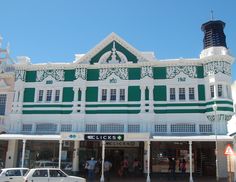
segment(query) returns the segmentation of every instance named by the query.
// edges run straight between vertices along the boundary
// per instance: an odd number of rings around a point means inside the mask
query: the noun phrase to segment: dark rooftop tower
[[[226,48],[227,48],[226,41],[226,37],[224,33],[225,22],[218,20],[211,20],[213,21],[209,21],[203,24],[201,28],[204,33],[204,37],[203,41],[204,45],[204,49],[211,47],[217,47],[222,46]]]

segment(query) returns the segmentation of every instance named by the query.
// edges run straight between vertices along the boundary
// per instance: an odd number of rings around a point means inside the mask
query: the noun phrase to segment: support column
[[[145,111],[145,92],[146,86],[140,86],[141,92],[141,113],[144,113]]]
[[[22,153],[22,162],[21,166],[23,169],[24,166],[25,154],[26,140],[23,140]]]
[[[11,168],[16,167],[18,150],[18,140],[9,140],[8,143],[8,147],[7,151],[6,156],[5,168]]]
[[[74,141],[74,149],[73,156],[72,167],[72,171],[75,175],[79,170],[79,141]]]
[[[61,169],[61,159],[62,145],[62,140],[59,140],[59,151],[58,164],[58,168]]]
[[[149,92],[149,112],[154,112],[154,105],[153,92],[154,86],[148,86]]]
[[[74,93],[74,97],[73,106],[73,113],[76,113],[77,111],[78,97],[78,87],[74,87],[73,89]]]
[[[192,171],[192,141],[189,141],[189,161],[190,169],[189,176],[190,174],[189,178],[189,181],[192,182],[193,182]]]
[[[150,175],[150,140],[148,140],[147,143],[147,175],[146,182],[151,182]]]
[[[234,156],[234,182],[236,182],[236,156]],[[236,136],[235,134],[233,141],[233,148],[235,152],[236,150]]]
[[[20,92],[18,93],[20,93],[18,105],[18,113],[21,113],[23,105],[23,100],[24,88],[21,88]]]
[[[82,87],[81,89],[80,87],[81,93],[81,108],[80,106],[81,110],[80,108],[80,113],[84,113],[85,111],[86,97],[86,87]]]
[[[102,141],[102,164],[101,168],[102,166],[101,173],[101,177],[100,182],[104,182],[104,166],[105,152],[105,141]]]

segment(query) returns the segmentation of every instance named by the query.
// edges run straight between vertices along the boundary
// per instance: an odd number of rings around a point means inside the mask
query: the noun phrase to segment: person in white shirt
[[[110,180],[110,170],[112,166],[112,163],[106,159],[104,163],[104,173],[105,181],[109,182]]]

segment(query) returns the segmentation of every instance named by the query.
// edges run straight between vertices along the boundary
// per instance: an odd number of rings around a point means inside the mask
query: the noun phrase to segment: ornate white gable
[[[123,63],[123,64],[128,62],[127,57],[121,52],[116,50],[115,43],[115,41],[113,41],[113,46],[112,50],[107,52],[102,55],[98,62],[98,63],[103,64],[114,64]]]
[[[3,89],[8,87],[8,86],[4,79],[0,79],[0,88],[2,88]]]
[[[95,56],[101,51],[108,45],[113,42],[113,46],[112,50],[109,51],[104,54],[100,57],[99,62],[101,64],[105,64],[110,55],[114,57],[108,62],[111,63],[117,63],[117,62],[115,61],[120,59],[120,62],[118,62],[119,63],[126,63],[129,61],[125,55],[119,51],[116,50],[116,45],[114,45],[114,41],[115,42],[119,44],[128,51],[137,57],[139,63],[140,62],[144,62],[149,61],[148,59],[141,54],[141,52],[140,52],[125,41],[117,35],[115,33],[111,33],[111,34],[98,44],[95,48],[91,49],[88,53],[81,57],[78,57],[76,61],[78,63],[90,64],[91,59]],[[118,56],[119,58],[119,59],[117,58]]]

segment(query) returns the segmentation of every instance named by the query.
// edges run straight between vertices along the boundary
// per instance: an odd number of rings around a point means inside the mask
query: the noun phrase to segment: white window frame
[[[119,101],[126,101],[126,92],[124,88],[120,88],[119,91]],[[120,98],[124,97],[123,98],[123,99]],[[121,96],[121,94],[122,94],[122,95]]]
[[[55,102],[59,102],[60,100],[60,95],[61,93],[60,89],[56,89],[55,92],[54,100]],[[57,99],[58,97],[58,101]]]
[[[101,100],[102,102],[106,102],[107,101],[108,93],[107,95],[108,91],[108,90],[103,88],[101,91]]]
[[[180,87],[178,88],[179,92],[179,96],[178,94],[179,98],[179,101],[186,101],[186,88],[184,87]],[[184,96],[184,99],[181,99],[181,96]],[[184,91],[182,94],[181,91]]]
[[[1,111],[1,116],[5,115],[7,110],[7,94],[5,93],[1,93],[0,95],[3,96],[1,100],[0,100],[2,107],[3,111]]]
[[[172,101],[176,101],[176,88],[174,87],[170,87],[169,90],[169,100]],[[174,96],[174,99],[172,99],[172,96]],[[173,93],[171,92],[174,91]]]
[[[193,87],[189,87],[188,90],[189,91],[188,93],[189,97],[189,100],[195,100],[195,88]],[[193,98],[190,97],[193,96]],[[193,94],[192,92],[193,90]]]
[[[210,90],[210,98],[214,98],[216,93],[214,93],[214,86],[216,85],[210,85],[209,92]]]
[[[43,102],[44,90],[43,89],[39,89],[38,91],[37,98],[37,102]],[[40,94],[41,93],[43,94]],[[43,99],[40,99],[41,98]]]
[[[223,86],[223,84],[218,84],[217,87],[217,96],[221,98],[224,97]]]
[[[44,101],[48,102],[52,102],[52,100],[53,90],[50,89],[46,91],[46,100]],[[49,99],[49,100],[48,101],[48,99]]]

